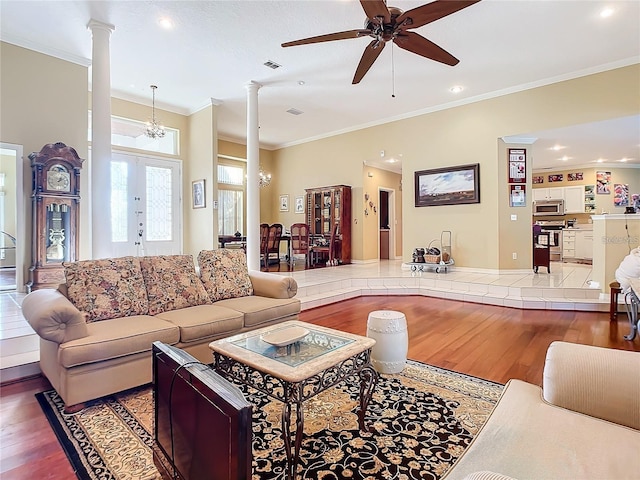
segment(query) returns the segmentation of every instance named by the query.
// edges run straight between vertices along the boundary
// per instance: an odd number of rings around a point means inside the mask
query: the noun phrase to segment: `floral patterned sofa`
[[[64,263],[66,282],[57,289],[45,289],[32,292],[23,299],[23,315],[40,337],[40,368],[68,407],[123,390],[148,383],[152,380],[151,344],[156,340],[184,349],[204,363],[212,363],[212,357],[208,345],[212,340],[264,326],[298,318],[301,302],[295,298],[297,285],[294,279],[256,271],[248,271],[243,250],[219,249],[200,252],[197,258],[199,273],[191,255],[127,257]]]

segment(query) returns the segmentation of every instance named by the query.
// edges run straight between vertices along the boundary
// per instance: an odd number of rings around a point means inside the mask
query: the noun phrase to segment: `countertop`
[[[566,227],[562,230],[575,230],[575,231],[579,230],[588,231],[592,231],[593,229],[593,224],[578,224],[572,227]]]

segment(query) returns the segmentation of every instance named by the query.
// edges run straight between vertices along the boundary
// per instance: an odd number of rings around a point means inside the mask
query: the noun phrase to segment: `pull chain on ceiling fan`
[[[384,0],[359,0],[366,15],[365,28],[316,36],[289,42],[283,43],[281,47],[286,47],[369,36],[374,38],[365,49],[355,73],[352,84],[359,83],[379,56],[388,41],[391,41],[401,48],[429,59],[452,66],[458,64],[459,60],[436,44],[409,29],[418,28],[439,19],[479,2],[481,0],[438,0],[404,12],[399,8],[387,6]]]

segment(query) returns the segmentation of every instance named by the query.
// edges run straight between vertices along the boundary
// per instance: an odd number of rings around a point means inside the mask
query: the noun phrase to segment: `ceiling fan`
[[[400,9],[395,7],[387,7],[385,0],[359,0],[366,15],[365,28],[327,34],[284,43],[282,47],[292,46],[369,36],[374,38],[366,48],[356,70],[352,84],[359,83],[371,67],[382,51],[388,41],[392,41],[401,48],[430,59],[452,66],[460,63],[458,59],[434,43],[409,29],[417,28],[444,17],[479,2],[481,0],[437,0],[404,12]]]

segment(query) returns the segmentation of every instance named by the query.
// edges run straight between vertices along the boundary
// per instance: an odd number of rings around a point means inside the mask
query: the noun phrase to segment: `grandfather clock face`
[[[46,171],[46,189],[50,191],[63,192],[70,192],[71,188],[71,178],[68,170],[63,164],[54,164]]]

